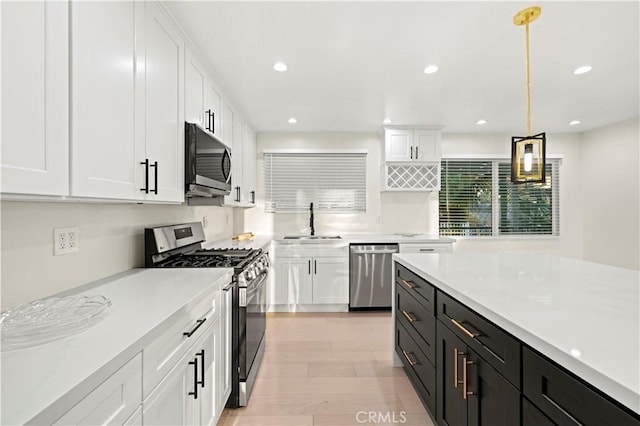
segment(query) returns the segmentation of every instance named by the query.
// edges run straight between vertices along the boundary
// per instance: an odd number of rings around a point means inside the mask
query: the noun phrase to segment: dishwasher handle
[[[354,256],[355,255],[374,254],[393,254],[398,253],[398,250],[363,250],[361,251],[353,251]]]

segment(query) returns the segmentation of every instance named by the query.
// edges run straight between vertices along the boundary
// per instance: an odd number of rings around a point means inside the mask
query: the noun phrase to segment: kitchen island
[[[471,379],[472,370],[488,363],[485,371],[497,372],[508,392],[515,392],[514,404],[522,402],[523,424],[534,424],[543,420],[526,420],[529,413],[548,416],[557,421],[542,405],[548,402],[563,415],[572,412],[580,418],[580,407],[570,400],[564,408],[561,399],[579,385],[594,393],[592,409],[598,411],[603,400],[633,421],[640,425],[640,272],[567,258],[535,253],[441,253],[437,254],[395,254],[394,342],[396,365],[410,368],[414,379],[419,376],[420,358],[424,353],[427,377],[423,381],[426,396],[433,399],[427,406],[439,422],[456,423],[446,419],[448,409],[460,404],[458,412],[469,409],[469,416],[476,415],[475,408],[465,405],[475,398],[482,402],[481,396],[474,393],[482,378]],[[458,402],[446,401],[452,391],[465,393]],[[555,383],[553,378],[565,374],[570,383]],[[404,339],[403,345],[418,348],[415,355],[397,344]],[[554,372],[547,375],[538,372],[547,367]],[[540,393],[541,404],[536,403],[536,392]],[[471,374],[466,384],[467,368]],[[591,396],[583,400],[589,405]],[[405,306],[415,306],[413,312]],[[419,315],[414,311],[423,308]]]

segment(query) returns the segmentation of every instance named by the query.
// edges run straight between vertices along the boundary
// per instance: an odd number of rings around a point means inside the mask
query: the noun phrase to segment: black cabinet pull
[[[195,357],[194,360],[189,362],[188,364],[194,366],[194,389],[192,392],[188,392],[188,395],[193,396],[194,396],[194,399],[198,399],[198,389],[197,370],[198,372],[197,364],[197,360]]]
[[[310,276],[311,272],[311,260],[308,260],[308,273]]]
[[[236,191],[236,197],[235,201],[238,202],[240,202],[240,186],[237,186],[235,187]]]
[[[418,148],[420,147],[416,146],[415,148],[416,160],[419,159]]]
[[[182,333],[184,334],[182,335],[185,336],[188,338],[192,336],[202,325],[206,320],[206,318],[196,320],[197,324],[191,331]]]
[[[207,121],[206,130],[211,131],[212,131],[211,126],[211,111],[210,109],[204,112],[207,114]]]
[[[250,192],[251,196],[251,201],[254,205],[255,203],[255,191],[252,191]]]
[[[314,260],[314,275],[317,274],[317,262],[318,261]]]
[[[410,158],[413,159],[413,145],[410,149]]]
[[[214,133],[215,133],[215,112],[211,111],[211,116],[210,114],[211,122],[211,132]]]
[[[156,194],[157,196],[158,192],[158,163],[157,161],[153,163],[155,164],[149,165],[149,167],[153,167],[155,169],[154,180],[154,187],[155,189],[149,191]],[[147,185],[148,187],[148,182]]]
[[[140,164],[145,166],[145,187],[140,190],[143,191],[148,194],[149,192],[149,160],[147,159],[146,158],[144,162],[140,162]]]
[[[200,356],[201,358],[201,379],[200,381],[196,381],[196,383],[199,383],[204,389],[205,385],[205,351],[203,348],[201,351],[196,354],[196,356]]]

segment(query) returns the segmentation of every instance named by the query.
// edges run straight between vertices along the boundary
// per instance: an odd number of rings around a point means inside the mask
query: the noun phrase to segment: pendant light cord
[[[525,26],[526,34],[526,81],[527,91],[526,95],[527,105],[527,128],[528,136],[531,136],[531,122],[530,113],[531,115],[530,106],[530,91],[531,87],[530,76],[530,64],[529,41],[529,23],[528,18]]]

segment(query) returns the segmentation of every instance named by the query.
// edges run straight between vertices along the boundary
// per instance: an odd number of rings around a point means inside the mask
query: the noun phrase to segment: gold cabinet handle
[[[413,313],[402,310],[403,315],[407,318],[407,320],[411,323],[417,320],[417,318]]]
[[[413,289],[417,287],[416,284],[410,281],[405,281],[407,280],[402,279],[403,284],[410,289]]]
[[[463,399],[465,399],[466,400],[468,395],[474,395],[474,392],[468,392],[467,368],[467,365],[470,365],[474,363],[473,361],[468,361],[466,357],[464,357],[463,360],[463,387],[462,391],[463,395]]]
[[[454,370],[454,387],[457,388],[458,386],[458,352],[457,348],[454,348],[454,362],[453,366]]]
[[[410,353],[405,352],[407,351],[402,350],[402,352],[405,357],[411,366],[418,364],[418,362],[411,359],[409,355]]]
[[[479,334],[481,333],[474,333],[470,331],[462,325],[462,321],[459,322],[452,318],[451,317],[451,322],[461,330],[468,336],[471,338],[475,338],[481,335]]]

